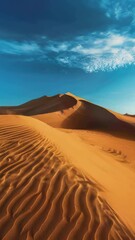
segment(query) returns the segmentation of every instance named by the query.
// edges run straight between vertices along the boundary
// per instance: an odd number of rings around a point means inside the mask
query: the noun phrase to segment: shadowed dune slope
[[[134,235],[122,221],[115,212],[109,205],[105,199],[101,197],[101,186],[85,175],[67,160],[64,154],[51,139],[48,133],[52,128],[37,120],[28,117],[16,116],[0,116],[0,182],[1,186],[0,191],[0,239],[5,240],[28,239],[45,240],[87,240],[91,239],[100,240],[116,240],[118,239],[131,240],[135,239]],[[43,126],[40,128],[40,123]]]
[[[135,137],[135,127],[126,121],[124,121],[124,118],[119,119],[117,114],[110,111],[101,107],[90,103],[83,100],[80,100],[81,104],[77,111],[76,111],[63,122],[62,125],[64,128],[89,129],[93,129],[100,130],[108,132],[112,132],[114,134],[120,133],[124,136],[128,135],[133,136]]]
[[[62,111],[69,108],[74,106],[77,102],[77,100],[71,96],[62,94],[60,94],[50,97],[45,96],[34,100],[30,101],[18,106],[14,107],[0,107],[0,114],[15,114],[26,115],[28,116],[40,114],[54,112],[58,111]]]
[[[116,135],[123,137],[135,139],[135,119],[131,117],[124,116],[104,108],[91,103],[78,97],[77,97],[70,93],[65,94],[61,94],[51,97],[43,97],[31,101],[16,107],[0,107],[0,114],[16,114],[32,116],[54,127],[76,129],[88,129],[104,131]]]
[[[83,99],[81,99],[69,93],[67,95],[74,97],[77,101],[75,105],[71,108],[63,110],[63,112],[54,112],[46,114],[43,114],[32,116],[54,127],[64,128],[71,129],[78,129],[97,130],[105,132],[108,132],[114,135],[122,137],[127,138],[135,139],[135,119],[131,117],[124,116],[115,112],[109,110],[89,102]]]

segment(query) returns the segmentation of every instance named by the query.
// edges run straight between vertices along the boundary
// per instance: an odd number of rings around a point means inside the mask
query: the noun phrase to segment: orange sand
[[[23,239],[52,240],[84,240],[91,239],[102,240],[123,239],[121,240],[135,239],[135,207],[134,203],[135,199],[135,163],[134,118],[127,116],[123,116],[85,101],[68,93],[67,95],[58,95],[51,98],[51,105],[47,97],[35,100],[18,107],[8,108],[0,108],[1,115],[0,118],[0,220],[0,239],[9,240]],[[19,116],[15,114],[34,115],[39,112],[39,108],[47,112],[33,117]],[[43,122],[33,118],[39,118],[54,126],[60,129],[56,129]],[[3,113],[9,114],[10,112],[15,115],[5,115]],[[44,106],[44,98],[46,102]],[[68,129],[71,127],[75,129]]]

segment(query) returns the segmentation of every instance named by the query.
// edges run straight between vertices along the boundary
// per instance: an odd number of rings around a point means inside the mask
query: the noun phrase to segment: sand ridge
[[[76,96],[68,92],[69,93],[63,94],[58,94],[54,96],[49,97],[45,96],[25,103],[21,105],[13,107],[0,107],[0,114],[10,114],[32,116],[54,127],[58,127],[70,129],[81,129],[98,130],[110,133],[119,137],[120,136],[126,138],[131,138],[135,140],[135,118],[127,116],[122,115],[92,103]]]
[[[50,138],[49,132],[53,129],[45,124],[31,118],[15,116],[0,116],[0,171],[1,175],[0,204],[0,238],[5,240],[26,239],[46,239],[50,240],[63,239],[71,240],[104,239],[134,239],[134,234],[123,222],[109,205],[105,199],[101,195],[102,190],[100,185],[84,174],[68,160],[66,154],[64,157],[64,151],[61,151],[58,144],[55,144],[55,134]]]

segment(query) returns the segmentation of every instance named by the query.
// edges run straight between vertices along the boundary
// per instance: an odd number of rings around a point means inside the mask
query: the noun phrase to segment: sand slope
[[[135,118],[119,114],[104,108],[96,105],[78,97],[70,93],[60,94],[50,97],[43,97],[31,101],[16,107],[0,107],[0,114],[16,114],[32,116],[54,127],[73,129],[88,129],[99,130],[104,132],[108,132],[112,134],[117,136],[121,136],[125,138],[131,138],[135,139]]]
[[[124,225],[125,219],[121,219],[109,204],[107,200],[102,193],[106,191],[105,187],[100,180],[96,181],[97,174],[93,170],[93,161],[88,162],[89,166],[93,173],[95,181],[88,172],[84,175],[85,169],[81,168],[80,164],[81,154],[78,150],[78,143],[82,144],[82,153],[86,150],[84,145],[80,140],[76,140],[65,133],[62,133],[37,120],[28,117],[10,116],[0,116],[0,182],[1,186],[0,191],[0,239],[9,240],[23,239],[54,240],[85,240],[89,239],[104,240],[108,239],[112,240],[116,239],[126,240],[130,239],[133,240],[135,237],[129,226]],[[97,149],[91,148],[91,158],[98,156]],[[98,158],[95,162],[95,170],[98,170],[97,164]],[[85,164],[84,159],[82,159],[81,164]],[[74,143],[73,148],[72,146],[72,140]],[[103,165],[106,166],[105,160]],[[74,154],[77,157],[74,159]],[[99,177],[103,175],[98,174]]]
[[[58,129],[65,132],[71,135],[71,136],[75,135],[77,136],[86,143],[90,146],[94,146],[99,149],[100,149],[105,152],[109,155],[113,157],[114,161],[117,161],[121,163],[127,167],[128,168],[132,168],[130,169],[135,170],[135,141],[130,139],[120,138],[119,136],[119,138],[108,133],[97,131],[84,130]]]

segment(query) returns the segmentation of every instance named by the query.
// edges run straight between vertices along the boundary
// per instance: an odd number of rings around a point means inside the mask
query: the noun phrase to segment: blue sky
[[[72,0],[13,0],[0,0],[0,97],[0,105],[16,105],[28,100],[45,95],[51,95],[70,91],[95,103],[122,113],[128,112],[135,114],[135,36],[134,32],[135,22],[135,2],[132,0]]]

